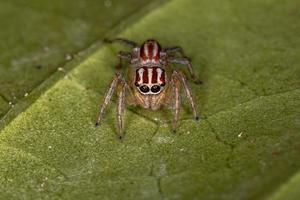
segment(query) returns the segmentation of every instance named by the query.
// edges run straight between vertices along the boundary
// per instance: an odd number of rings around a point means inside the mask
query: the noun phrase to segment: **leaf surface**
[[[17,199],[99,199],[175,199],[295,199],[299,198],[300,136],[300,90],[299,86],[300,70],[299,66],[300,56],[300,31],[298,1],[280,1],[276,0],[262,1],[173,0],[153,10],[131,24],[117,35],[141,42],[147,38],[156,38],[164,46],[181,45],[191,58],[196,70],[204,84],[200,86],[190,83],[202,118],[198,123],[191,119],[191,113],[185,100],[182,110],[177,135],[170,134],[171,111],[164,109],[155,112],[133,107],[126,107],[125,128],[126,139],[121,142],[115,139],[115,101],[109,106],[102,125],[97,129],[93,126],[99,103],[115,70],[116,54],[122,47],[117,45],[101,45],[74,64],[75,66],[54,84],[47,88],[40,97],[6,126],[0,133],[0,197],[4,199],[12,198]],[[173,66],[181,69],[186,72],[185,67]]]

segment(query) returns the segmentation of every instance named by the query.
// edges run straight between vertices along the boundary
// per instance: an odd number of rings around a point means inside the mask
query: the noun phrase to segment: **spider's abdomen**
[[[161,47],[159,43],[157,41],[153,40],[150,39],[143,43],[143,44],[140,49],[140,58],[142,63],[145,64],[149,62],[159,62],[160,58]]]

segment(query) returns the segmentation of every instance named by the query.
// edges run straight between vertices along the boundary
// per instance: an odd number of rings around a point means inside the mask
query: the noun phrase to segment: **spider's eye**
[[[150,89],[149,88],[148,86],[144,85],[143,85],[139,87],[140,91],[144,93],[148,93]]]
[[[153,85],[151,88],[151,92],[156,93],[158,93],[160,90],[160,86],[158,85]]]

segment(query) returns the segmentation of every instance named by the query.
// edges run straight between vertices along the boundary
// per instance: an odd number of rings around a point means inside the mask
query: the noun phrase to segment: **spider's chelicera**
[[[202,83],[197,79],[192,66],[189,60],[185,55],[181,47],[162,48],[156,40],[150,39],[146,41],[140,46],[135,42],[124,39],[114,39],[107,42],[119,42],[131,47],[132,51],[130,52],[119,52],[118,56],[119,60],[119,67],[121,66],[122,60],[127,60],[131,63],[128,67],[127,74],[128,81],[126,80],[118,73],[115,74],[105,94],[103,102],[100,107],[99,115],[96,122],[96,126],[99,125],[103,117],[105,109],[110,101],[114,91],[117,87],[121,89],[118,91],[117,112],[117,125],[119,138],[123,138],[124,126],[123,119],[125,103],[126,102],[130,104],[139,105],[147,109],[158,110],[162,105],[167,106],[172,108],[173,112],[173,125],[172,123],[173,132],[176,132],[176,127],[180,106],[180,86],[183,87],[193,114],[194,119],[199,120],[193,98],[185,76],[181,71],[171,69],[170,64],[182,64],[187,66],[192,78],[195,83]],[[181,57],[176,56],[177,52]]]

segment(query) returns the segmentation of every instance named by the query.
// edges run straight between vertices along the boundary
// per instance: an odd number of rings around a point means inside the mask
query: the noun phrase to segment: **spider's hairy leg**
[[[198,116],[195,104],[192,96],[191,91],[188,85],[185,75],[180,71],[175,70],[173,73],[174,75],[175,76],[180,80],[183,87],[188,100],[190,106],[193,113],[193,116],[195,120],[199,120],[199,116]]]
[[[118,69],[120,69],[122,66],[122,60],[126,60],[130,61],[132,57],[131,54],[132,53],[121,51],[120,51],[117,56],[119,58],[119,62],[116,67]]]
[[[96,121],[95,126],[99,126],[99,125],[101,122],[102,121],[105,109],[110,101],[114,91],[117,86],[118,85],[121,78],[121,75],[117,73],[113,76],[113,77],[109,86],[104,96],[104,99],[102,105],[100,107],[99,113]]]
[[[174,72],[172,75],[172,82],[171,80],[173,96],[172,104],[173,114],[173,118],[172,129],[173,133],[176,133],[176,129],[178,118],[179,113],[180,109],[180,92],[179,94],[180,87],[180,81]]]
[[[122,81],[121,85],[121,89],[118,95],[117,110],[117,120],[118,138],[121,139],[122,139],[124,135],[123,130],[124,132],[124,122],[123,120],[124,116],[125,100],[125,96],[127,84],[126,85],[125,81]]]
[[[168,47],[163,49],[164,52],[166,52],[166,54],[177,53],[177,52],[181,54],[180,55],[183,57],[186,57],[182,48],[183,47],[176,46],[174,47]]]
[[[121,38],[116,38],[114,39],[105,39],[104,42],[109,43],[120,43],[132,48],[136,47],[139,45],[135,42],[127,39]]]
[[[187,57],[179,58],[172,57],[168,57],[168,62],[175,64],[181,64],[187,66],[188,69],[194,82],[194,83],[199,84],[203,83],[198,79],[198,77],[196,75],[192,65],[190,61]]]

